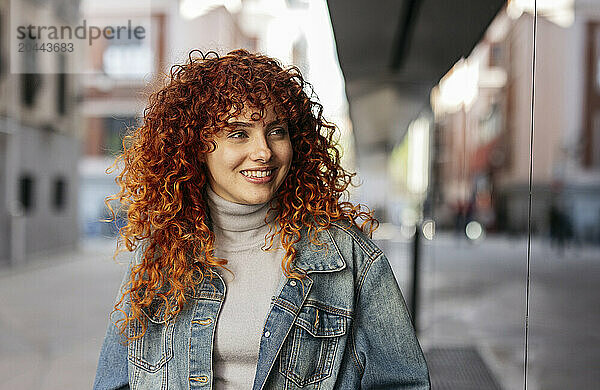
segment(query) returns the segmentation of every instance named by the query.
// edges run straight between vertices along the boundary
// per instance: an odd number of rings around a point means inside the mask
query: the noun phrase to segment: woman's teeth
[[[241,171],[244,176],[255,178],[260,178],[268,176],[270,176],[273,171],[274,170],[262,171],[252,171],[248,170],[246,171]]]

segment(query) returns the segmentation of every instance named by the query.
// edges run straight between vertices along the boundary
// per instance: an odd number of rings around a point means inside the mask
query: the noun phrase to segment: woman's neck
[[[207,185],[207,202],[212,222],[218,228],[226,231],[237,232],[241,232],[255,230],[266,225],[265,218],[270,208],[269,202],[253,205],[238,204],[225,199],[215,193],[209,185]],[[271,212],[268,221],[271,222],[274,218],[273,212]]]

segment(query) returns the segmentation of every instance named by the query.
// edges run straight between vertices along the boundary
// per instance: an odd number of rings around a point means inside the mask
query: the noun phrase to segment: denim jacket
[[[327,245],[317,246],[304,235],[295,246],[297,253],[293,264],[308,273],[303,282],[283,277],[278,294],[273,297],[261,338],[253,390],[272,389],[311,389],[328,390],[367,389],[430,389],[427,365],[413,329],[403,297],[385,255],[366,235],[346,222],[334,222],[330,228],[319,233],[318,240]],[[94,386],[96,390],[119,389],[213,389],[212,357],[214,334],[221,306],[226,295],[226,286],[221,278],[214,278],[211,286],[205,279],[174,321],[162,321],[157,318],[149,318],[147,331],[143,337],[125,346],[112,321],[109,325],[101,352]]]

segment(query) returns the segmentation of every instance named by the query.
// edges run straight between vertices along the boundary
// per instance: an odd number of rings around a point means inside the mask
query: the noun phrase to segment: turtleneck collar
[[[213,224],[222,230],[236,232],[243,232],[255,230],[266,225],[265,221],[265,217],[270,207],[270,202],[253,205],[240,204],[226,200],[214,192],[208,183],[206,188],[207,194],[207,202]],[[271,222],[274,218],[274,212],[270,213],[268,221]]]

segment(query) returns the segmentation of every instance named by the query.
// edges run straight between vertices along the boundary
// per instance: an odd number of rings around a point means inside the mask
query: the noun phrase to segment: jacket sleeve
[[[119,319],[123,317],[123,313],[116,311],[111,314],[99,358],[93,390],[129,390],[128,375],[128,370],[127,347],[124,343],[124,337],[120,334],[119,329],[115,326],[115,322]],[[116,300],[120,299],[120,295],[123,287],[129,279],[130,271],[129,266],[122,282]],[[128,307],[126,303],[123,307],[126,311]]]
[[[359,368],[363,370],[361,381],[361,389],[408,389],[417,390],[430,389],[429,373],[423,353],[416,337],[404,300],[386,256],[382,253],[372,260],[368,260],[359,280],[354,332],[354,342]]]

